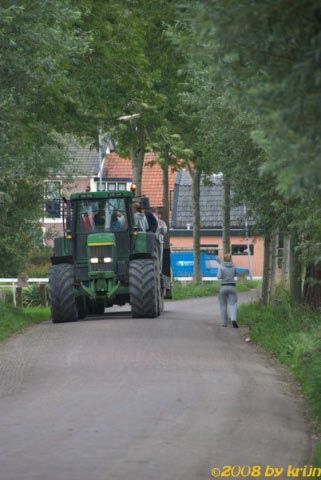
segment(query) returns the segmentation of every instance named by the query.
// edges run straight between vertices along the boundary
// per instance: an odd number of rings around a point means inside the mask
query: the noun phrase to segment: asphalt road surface
[[[127,306],[107,314],[72,324],[53,324],[49,321],[34,327],[0,345],[0,480],[187,480],[210,479],[211,467],[227,465],[303,465],[309,460],[310,442],[301,401],[282,368],[244,340],[245,329],[221,328],[216,297],[171,302],[166,305],[166,312],[159,319],[131,319]],[[253,292],[240,296],[244,301],[253,296]]]

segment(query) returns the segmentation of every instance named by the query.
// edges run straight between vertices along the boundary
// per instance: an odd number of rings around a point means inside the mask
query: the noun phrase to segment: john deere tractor
[[[157,317],[163,311],[164,297],[170,293],[169,262],[169,251],[163,254],[161,237],[156,233],[141,231],[137,229],[132,206],[135,196],[134,192],[124,191],[122,192],[89,192],[72,194],[69,200],[64,199],[64,236],[55,239],[53,256],[49,276],[52,317],[53,323],[69,322],[84,318],[88,314],[103,314],[106,307],[130,303],[132,317]],[[48,202],[46,211],[57,209],[57,202]]]

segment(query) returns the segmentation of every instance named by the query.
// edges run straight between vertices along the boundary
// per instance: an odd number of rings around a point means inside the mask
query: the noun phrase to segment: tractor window
[[[125,200],[122,198],[108,198],[110,199],[96,200],[89,200],[78,201],[77,231],[81,233],[110,232],[124,231],[128,230],[128,224],[126,212]]]

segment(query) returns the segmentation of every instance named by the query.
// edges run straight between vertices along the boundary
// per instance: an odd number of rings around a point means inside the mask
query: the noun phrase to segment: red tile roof
[[[123,158],[113,152],[107,155],[105,162],[105,167],[104,176],[108,178],[132,178],[132,171],[131,160]]]
[[[150,205],[153,207],[160,207],[163,205],[162,198],[162,170],[158,162],[151,166],[150,163],[156,160],[157,156],[153,153],[146,153],[145,157],[142,180],[142,194],[146,196],[150,199]],[[114,153],[110,153],[107,157],[104,174],[105,178],[132,178],[132,167],[130,159],[125,159]],[[176,172],[169,168],[169,192],[174,190],[175,179],[176,177]]]

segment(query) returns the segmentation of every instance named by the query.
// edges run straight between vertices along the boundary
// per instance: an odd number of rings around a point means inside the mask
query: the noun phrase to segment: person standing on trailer
[[[145,231],[145,232],[149,230],[149,225],[140,203],[137,202],[133,204],[134,221],[136,228],[140,231]]]

